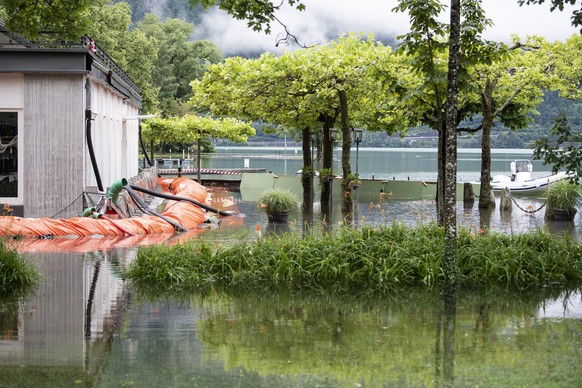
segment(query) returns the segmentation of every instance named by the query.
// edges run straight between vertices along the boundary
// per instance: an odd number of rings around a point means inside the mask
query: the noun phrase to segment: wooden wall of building
[[[59,218],[69,217],[80,214],[81,198],[84,188],[84,166],[85,162],[84,121],[85,100],[84,75],[25,74],[24,91],[24,117],[22,130],[24,154],[24,159],[22,164],[24,181],[24,217],[51,217],[77,201],[76,205],[58,215]]]
[[[82,192],[87,191],[96,191],[97,181],[87,146],[85,113],[86,105],[86,75],[26,74],[24,83],[23,136],[24,159],[22,164],[24,181],[24,217],[51,217],[66,218],[78,215],[82,212]],[[138,109],[129,103],[118,93],[91,76],[91,107],[93,114],[91,137],[100,176],[104,191],[118,179],[135,177],[138,173],[138,121],[134,119],[138,114]]]

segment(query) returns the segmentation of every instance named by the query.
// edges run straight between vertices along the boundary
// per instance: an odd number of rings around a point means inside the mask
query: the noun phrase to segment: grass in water
[[[34,266],[21,254],[15,251],[5,248],[7,247],[0,241],[0,297],[12,296],[16,296],[27,293],[31,289],[37,285],[40,278],[40,274],[35,266]]]
[[[342,290],[361,289],[384,291],[402,286],[415,285],[435,286],[445,279],[442,271],[443,229],[434,224],[422,225],[412,228],[397,223],[391,226],[378,228],[364,227],[360,229],[343,228],[331,234],[299,236],[290,234],[269,237],[260,241],[242,241],[234,245],[216,246],[202,240],[175,246],[140,247],[137,258],[124,272],[124,276],[137,283],[167,289],[194,289],[209,286],[232,287],[281,287]],[[541,231],[511,236],[493,233],[481,235],[473,233],[468,229],[460,229],[458,235],[458,260],[461,273],[461,284],[470,286],[492,284],[523,288],[556,284],[563,285],[582,282],[582,245],[567,239],[556,239]]]

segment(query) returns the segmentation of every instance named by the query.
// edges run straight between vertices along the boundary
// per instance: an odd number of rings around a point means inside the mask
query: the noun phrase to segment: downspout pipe
[[[91,128],[92,115],[91,104],[91,82],[88,77],[86,80],[86,108],[85,112],[86,130],[86,138],[88,150],[93,169],[95,176],[99,192],[104,192],[103,186],[92,143]]]
[[[235,212],[225,211],[214,208],[199,202],[190,198],[181,197],[163,193],[161,193],[147,189],[134,185],[130,185],[133,190],[138,191],[158,197],[173,200],[182,201],[186,201],[191,203],[201,208],[223,216],[231,216],[236,214]]]
[[[139,131],[138,129],[139,139],[140,145],[145,158],[145,159],[150,167],[154,166],[153,165],[149,157],[145,146],[143,140],[142,134],[142,130],[141,121],[138,126]]]

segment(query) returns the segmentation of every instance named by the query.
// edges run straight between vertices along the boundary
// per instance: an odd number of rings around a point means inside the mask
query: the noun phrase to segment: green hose
[[[90,217],[92,213],[96,210],[95,207],[89,207],[84,210],[81,216],[84,217]]]
[[[117,200],[118,200],[118,196],[121,191],[128,182],[125,178],[121,178],[113,183],[110,187],[107,193],[107,197],[112,199],[112,201],[116,206],[118,205]]]

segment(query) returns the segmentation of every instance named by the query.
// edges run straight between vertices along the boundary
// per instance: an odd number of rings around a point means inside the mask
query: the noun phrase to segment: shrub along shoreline
[[[225,287],[315,289],[385,291],[404,286],[438,286],[445,279],[442,271],[443,229],[433,224],[409,227],[399,224],[383,227],[342,228],[330,234],[317,235],[313,233],[303,236],[288,234],[268,237],[259,241],[241,241],[237,244],[217,245],[203,241],[195,241],[173,246],[140,247],[136,260],[122,272],[124,277],[138,284],[169,290],[182,290],[204,288],[210,286]],[[582,283],[582,244],[567,238],[555,238],[542,230],[510,236],[498,233],[477,234],[464,227],[458,230],[458,259],[461,275],[460,284],[466,286],[500,285],[522,289],[539,286],[562,286]]]

